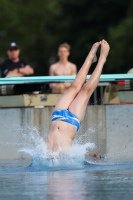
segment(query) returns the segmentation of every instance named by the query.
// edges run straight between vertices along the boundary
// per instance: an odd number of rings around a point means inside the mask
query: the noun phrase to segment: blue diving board
[[[75,78],[75,76],[34,76],[30,77],[18,77],[4,78],[0,78],[0,85],[15,84],[24,84],[41,83],[49,83],[56,82],[54,83],[67,82],[73,82],[73,81]],[[100,82],[111,82],[116,81],[133,79],[133,74],[104,74],[100,76]],[[91,75],[87,75],[86,80],[88,80],[89,79]]]

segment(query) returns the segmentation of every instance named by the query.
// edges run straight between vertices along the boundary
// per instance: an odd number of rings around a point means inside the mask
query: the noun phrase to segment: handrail
[[[22,84],[39,83],[51,83],[56,82],[54,83],[65,82],[72,82],[75,78],[75,76],[33,76],[31,77],[16,77],[4,78],[0,78],[0,85],[13,84]],[[122,80],[133,79],[133,74],[104,74],[100,76],[100,82],[110,82]],[[91,75],[87,75],[86,80],[88,80],[89,79]]]

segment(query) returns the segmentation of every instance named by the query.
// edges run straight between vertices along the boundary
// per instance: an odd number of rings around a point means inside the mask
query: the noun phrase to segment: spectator
[[[72,75],[76,75],[77,73],[77,69],[76,65],[68,61],[68,58],[70,54],[70,46],[66,43],[64,43],[60,45],[58,49],[58,53],[59,61],[56,63],[50,66],[49,74],[52,76],[57,76]],[[72,83],[61,83],[55,84],[57,83],[54,83],[50,84],[50,86],[52,90],[53,93],[64,93],[66,90],[71,84]]]
[[[17,44],[13,42],[11,43],[10,44],[7,50],[7,52],[8,59],[7,59],[0,65],[1,75],[2,77],[19,76],[32,75],[34,72],[33,68],[30,67],[26,61],[19,58],[20,50]]]

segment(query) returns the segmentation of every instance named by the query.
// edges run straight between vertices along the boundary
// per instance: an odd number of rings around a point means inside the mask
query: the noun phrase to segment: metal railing
[[[4,78],[0,78],[0,85],[13,84],[22,84],[39,83],[51,83],[56,82],[54,83],[68,82],[72,82],[75,78],[77,76],[34,76],[32,77],[18,77]],[[107,74],[105,75],[101,75],[100,78],[100,82],[109,82],[121,80],[126,80],[133,79],[133,74]],[[91,75],[88,75],[86,78],[87,81],[89,79]]]
[[[103,105],[103,99],[105,87],[109,85],[111,83],[107,82],[103,82],[105,83],[99,83],[97,87],[90,98],[89,103],[88,101],[88,105]]]
[[[33,76],[35,77],[18,77],[4,78],[0,78],[0,85],[4,86],[7,85],[19,85],[23,84],[26,86],[27,84],[27,86],[31,84],[32,86],[36,84],[39,88],[39,84],[57,83],[66,82],[72,82],[75,78],[77,76],[37,76],[39,77]],[[96,89],[92,95],[88,104],[91,105],[102,105],[103,103],[104,90],[106,86],[107,86],[111,83],[109,82],[115,82],[123,80],[127,80],[128,83],[131,79],[133,82],[133,74],[107,74],[105,75],[101,75],[100,77],[100,81],[97,88]],[[87,81],[89,79],[91,75],[88,75],[86,78]]]

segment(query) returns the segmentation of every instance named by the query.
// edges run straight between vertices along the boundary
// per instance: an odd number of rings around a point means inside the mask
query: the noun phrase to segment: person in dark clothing
[[[13,42],[9,45],[7,52],[8,58],[9,59],[7,59],[1,64],[0,65],[1,76],[4,78],[4,77],[19,76],[19,77],[28,75],[32,75],[34,72],[33,68],[24,60],[19,58],[20,52],[20,50],[17,44]]]

